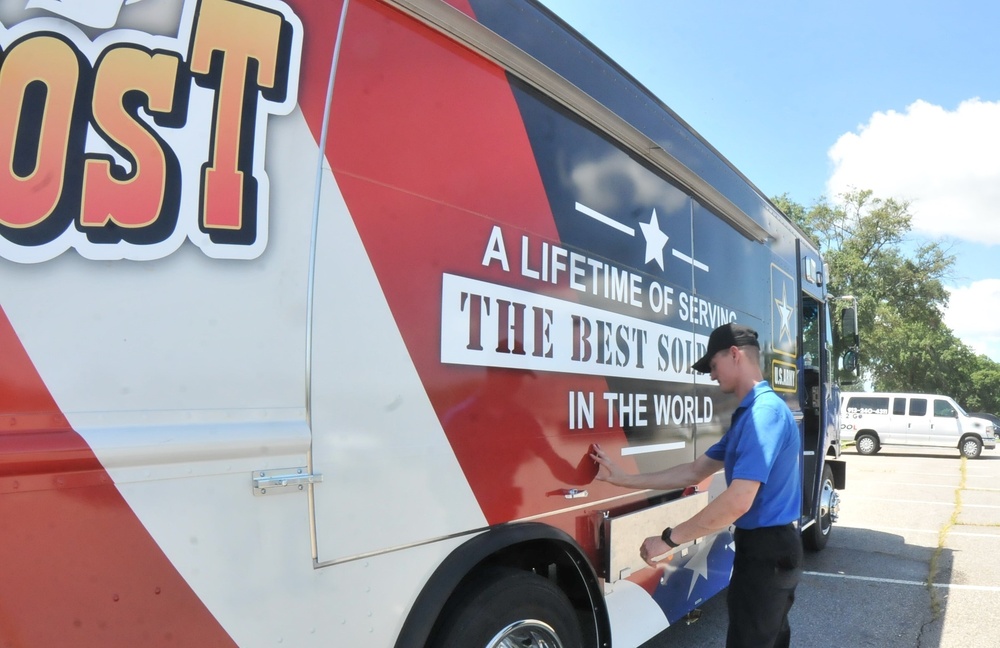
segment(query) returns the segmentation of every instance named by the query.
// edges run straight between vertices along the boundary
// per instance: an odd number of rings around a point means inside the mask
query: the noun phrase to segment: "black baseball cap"
[[[759,348],[758,333],[753,329],[747,326],[735,323],[730,323],[721,326],[712,331],[709,338],[707,349],[703,357],[692,365],[692,369],[700,373],[710,373],[711,369],[710,364],[713,357],[720,351],[728,349],[733,346],[739,347],[746,346],[751,346]]]

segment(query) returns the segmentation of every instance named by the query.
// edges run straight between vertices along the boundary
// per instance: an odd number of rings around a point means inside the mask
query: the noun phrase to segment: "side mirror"
[[[846,350],[842,356],[842,366],[845,371],[851,374],[857,373],[858,368],[858,355],[856,351],[852,350]]]

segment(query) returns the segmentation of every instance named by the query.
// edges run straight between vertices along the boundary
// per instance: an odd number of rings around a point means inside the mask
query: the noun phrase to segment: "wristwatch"
[[[662,541],[672,548],[675,548],[679,546],[679,544],[674,542],[671,538],[672,527],[668,527],[663,530],[661,537]]]

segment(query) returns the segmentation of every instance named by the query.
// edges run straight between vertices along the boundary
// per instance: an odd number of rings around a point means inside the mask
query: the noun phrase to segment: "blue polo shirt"
[[[747,529],[784,525],[800,519],[802,490],[801,465],[801,441],[798,427],[788,406],[773,390],[766,381],[758,382],[742,400],[732,416],[731,427],[718,442],[709,448],[705,454],[713,459],[723,462],[727,485],[735,478],[759,482],[761,486],[750,509],[736,521],[736,528]]]

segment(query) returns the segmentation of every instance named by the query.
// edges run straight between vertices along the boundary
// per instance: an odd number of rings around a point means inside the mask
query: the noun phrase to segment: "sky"
[[[870,189],[879,197],[909,201],[914,226],[909,245],[938,240],[957,260],[946,285],[951,295],[944,321],[968,346],[1000,363],[1000,37],[1000,2],[981,0],[954,2],[922,0],[839,0],[835,2],[702,0],[540,0],[544,4],[623,67],[712,144],[768,196],[785,195],[808,208],[823,197],[833,198],[851,188]]]

